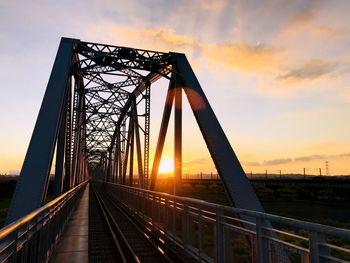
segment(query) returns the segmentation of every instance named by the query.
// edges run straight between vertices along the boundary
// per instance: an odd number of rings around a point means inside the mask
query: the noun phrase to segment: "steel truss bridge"
[[[68,258],[71,262],[85,261],[98,262],[254,262],[345,262],[350,259],[350,250],[341,244],[350,240],[350,231],[271,215],[265,213],[201,87],[185,55],[172,52],[168,53],[86,42],[76,39],[62,38],[16,188],[7,217],[7,226],[0,230],[0,262],[59,262]],[[199,200],[177,196],[182,182],[182,97],[187,98],[203,137],[232,206],[228,207]],[[174,196],[154,191],[172,108],[174,108]],[[151,171],[149,158],[151,117],[150,100],[158,92],[151,87],[160,77],[169,80],[164,106],[163,114]],[[47,192],[52,162],[55,162],[53,200],[47,201]],[[78,236],[80,241],[71,242],[72,236]],[[131,186],[136,179],[139,187]]]

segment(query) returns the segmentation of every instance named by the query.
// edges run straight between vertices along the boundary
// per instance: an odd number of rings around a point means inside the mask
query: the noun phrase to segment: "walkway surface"
[[[89,223],[88,219],[89,209],[89,185],[87,185],[84,191],[83,195],[71,217],[62,235],[60,240],[55,249],[50,261],[54,263],[63,262],[67,263],[70,262],[88,262],[88,231]]]

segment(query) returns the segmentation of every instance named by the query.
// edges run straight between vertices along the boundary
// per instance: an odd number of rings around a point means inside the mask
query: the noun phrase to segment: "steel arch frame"
[[[175,103],[175,193],[181,184],[182,122],[182,90],[185,93],[217,170],[222,180],[230,200],[235,207],[263,212],[263,209],[239,162],[185,55],[178,53],[168,53],[84,42],[77,39],[62,38],[27,153],[10,207],[7,219],[8,224],[41,206],[45,201],[52,160],[56,148],[55,194],[59,195],[89,178],[89,174],[100,175],[105,181],[127,183],[127,168],[129,168],[129,177],[128,184],[132,184],[134,151],[136,153],[140,187],[154,189],[171,111]],[[170,79],[151,175],[149,179],[149,141],[151,85],[161,77]],[[141,126],[139,118],[145,118]],[[142,142],[140,134],[145,137]],[[118,81],[110,80],[118,77]]]

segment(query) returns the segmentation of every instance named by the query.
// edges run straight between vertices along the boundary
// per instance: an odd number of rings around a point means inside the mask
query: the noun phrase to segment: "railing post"
[[[154,194],[152,194],[151,201],[152,201],[151,203],[151,207],[152,211],[151,209],[152,223],[152,233],[155,229],[156,219],[157,210],[156,212],[156,202]]]
[[[310,261],[314,263],[320,263],[327,262],[327,260],[325,259],[320,258],[320,254],[329,254],[329,252],[327,248],[320,248],[319,244],[324,242],[325,239],[323,235],[319,233],[314,231],[310,231],[309,234],[309,241],[310,257]]]
[[[183,204],[182,222],[182,228],[181,226],[182,232],[182,238],[183,244],[185,251],[188,247],[189,241],[189,208],[187,204]]]
[[[15,230],[15,235],[14,246],[13,257],[11,257],[11,260],[10,263],[13,259],[13,262],[17,262],[17,254],[18,238],[18,229]]]
[[[170,211],[169,206],[168,198],[165,198],[164,203],[165,201],[165,206],[164,211],[165,209],[164,213],[165,211],[164,218],[164,223],[163,227],[164,235],[167,236],[169,231],[169,209]]]
[[[203,240],[202,242],[203,234],[202,235],[203,228],[202,215],[202,211],[200,208],[197,215],[198,215],[198,253],[199,261],[202,262],[202,250]]]
[[[176,225],[177,221],[177,217],[176,202],[175,198],[173,198],[172,201],[173,206],[172,213],[172,232],[173,236],[176,236],[177,234],[177,230]]]
[[[252,263],[259,263],[258,251],[257,246],[257,240],[256,235],[253,234],[251,235],[250,236],[251,251],[252,257]]]
[[[223,214],[221,211],[217,211],[216,214],[216,222],[215,235],[216,241],[215,239],[216,246],[215,244],[216,250],[216,262],[222,263],[220,262],[225,262],[225,247],[224,247],[226,243],[225,240],[224,228],[223,223],[224,219],[223,218]]]
[[[264,229],[263,231],[264,224],[264,220],[260,218],[256,218],[256,228],[257,248],[257,252],[258,262],[265,263],[271,262],[270,261],[268,244],[268,241],[264,235]]]

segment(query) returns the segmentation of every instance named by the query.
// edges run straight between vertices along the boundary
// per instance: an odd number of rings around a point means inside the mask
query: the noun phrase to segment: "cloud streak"
[[[313,155],[303,156],[292,158],[280,158],[268,160],[264,160],[263,162],[248,162],[244,163],[245,165],[253,167],[259,167],[270,166],[288,164],[294,162],[310,162],[314,161],[331,160],[343,158],[348,158],[350,157],[350,153],[341,153],[343,154],[331,155]]]
[[[311,60],[298,67],[278,77],[277,79],[282,80],[309,80],[316,79],[320,77],[324,76],[336,71],[338,66],[338,64],[322,60]]]
[[[186,52],[190,57],[195,58],[201,57],[209,62],[218,64],[229,70],[234,70],[256,74],[277,72],[280,66],[280,50],[274,47],[262,44],[252,45],[248,43],[242,42],[208,43],[201,42],[190,36],[178,34],[172,29],[154,27],[156,28],[146,28],[138,30],[127,28],[115,28],[120,38],[120,34],[125,38],[134,42],[141,42],[148,48],[166,51]]]

